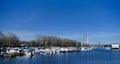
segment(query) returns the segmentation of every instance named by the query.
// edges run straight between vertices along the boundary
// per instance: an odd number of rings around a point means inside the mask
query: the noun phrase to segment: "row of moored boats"
[[[11,48],[7,47],[9,48],[1,48],[0,51],[0,59],[11,58],[18,56],[32,56],[38,54],[56,54],[63,53],[76,52],[85,51],[92,50],[92,48],[84,47],[79,48],[73,47],[52,47],[48,48],[42,47],[38,47],[24,48]]]

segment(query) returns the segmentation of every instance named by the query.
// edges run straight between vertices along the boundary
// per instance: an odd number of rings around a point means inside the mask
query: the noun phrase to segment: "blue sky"
[[[120,1],[118,0],[0,0],[0,29],[2,32],[8,34],[6,33],[11,32],[17,34],[20,38],[22,40],[32,40],[36,38],[36,35],[40,34],[41,35],[45,35],[50,36],[48,35],[57,36],[63,38],[68,38],[77,40],[83,42],[85,42],[85,34],[88,33],[89,35],[89,42],[92,44],[100,42],[103,44],[106,43],[120,43]]]

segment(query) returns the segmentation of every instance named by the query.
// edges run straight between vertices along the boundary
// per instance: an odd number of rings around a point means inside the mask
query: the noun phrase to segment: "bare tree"
[[[7,46],[17,46],[19,41],[19,38],[13,33],[8,33],[7,38]]]
[[[80,44],[79,44],[80,43],[74,40],[70,40],[70,39],[61,39],[62,38],[56,37],[56,36],[41,36],[41,35],[40,36],[37,36],[37,39],[35,40],[41,44],[41,46],[49,47],[49,46],[61,46],[61,47],[76,46],[77,45],[77,46],[80,46]],[[79,44],[79,45],[78,44]]]
[[[6,37],[1,31],[0,34],[0,44],[1,46],[5,46],[6,38]]]

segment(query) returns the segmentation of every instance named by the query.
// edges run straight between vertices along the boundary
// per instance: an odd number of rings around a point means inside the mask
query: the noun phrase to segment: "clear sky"
[[[92,44],[100,42],[103,43],[120,43],[120,1],[118,0],[0,0],[0,31],[3,31],[1,32],[6,33],[11,32],[17,34],[20,38],[22,40],[30,40],[35,39],[36,35],[40,34],[41,35],[48,35],[57,36],[63,38],[68,38],[77,40],[83,42],[85,42],[85,34],[88,33],[89,37],[89,42]]]

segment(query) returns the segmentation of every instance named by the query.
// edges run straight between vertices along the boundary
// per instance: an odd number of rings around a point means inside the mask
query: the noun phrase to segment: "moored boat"
[[[81,50],[76,47],[69,47],[68,50],[68,52],[81,52],[79,51]]]
[[[90,47],[81,47],[81,49],[80,47],[81,51],[88,51],[93,49]]]

